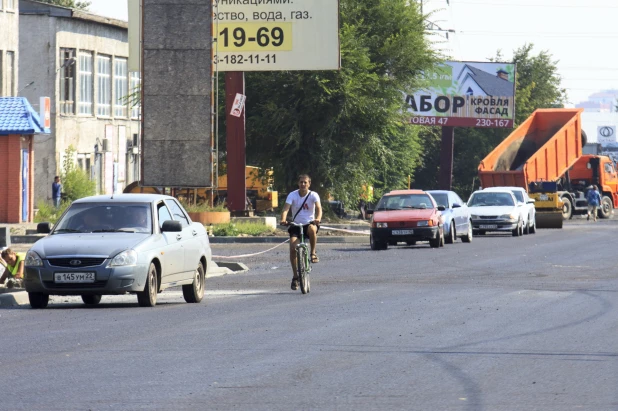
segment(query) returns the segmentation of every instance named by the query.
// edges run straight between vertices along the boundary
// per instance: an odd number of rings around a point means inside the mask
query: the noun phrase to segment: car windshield
[[[512,191],[518,202],[523,203],[524,201],[523,193],[522,192],[517,190],[514,190]]]
[[[73,233],[112,232],[152,233],[152,218],[150,204],[146,203],[137,204],[119,203],[114,204],[104,203],[78,203],[72,205],[67,211],[59,222],[55,226],[52,234]]]
[[[514,206],[513,197],[509,193],[493,192],[478,192],[473,194],[469,201],[468,206],[476,207],[487,206]]]
[[[376,208],[376,211],[410,209],[420,209],[433,208],[433,204],[428,194],[402,194],[400,195],[389,195],[382,197]]]
[[[448,195],[445,193],[430,193],[439,207],[441,205],[448,209]]]

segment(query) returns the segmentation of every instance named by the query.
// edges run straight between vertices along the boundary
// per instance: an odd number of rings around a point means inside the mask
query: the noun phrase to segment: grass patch
[[[237,236],[242,234],[252,236],[271,234],[275,232],[275,229],[265,224],[260,223],[246,222],[237,223],[231,222],[229,223],[213,225],[213,236]]]
[[[230,211],[224,205],[220,204],[215,206],[211,206],[205,203],[197,204],[189,204],[181,200],[182,205],[187,212],[225,212]]]
[[[70,204],[70,202],[62,202],[59,208],[57,209],[52,205],[46,202],[42,201],[37,204],[38,212],[34,218],[34,222],[46,222],[55,223],[62,214]]]

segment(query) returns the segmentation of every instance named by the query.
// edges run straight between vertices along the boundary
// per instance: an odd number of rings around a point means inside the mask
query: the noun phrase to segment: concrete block
[[[11,242],[10,227],[0,227],[0,249],[7,248],[11,246]]]
[[[29,306],[29,302],[28,293],[25,291],[16,291],[14,292],[6,292],[0,293],[0,307],[10,307]]]
[[[275,217],[232,217],[231,220],[233,222],[242,222],[261,223],[266,225],[274,229],[278,228],[277,227],[277,218]]]
[[[220,267],[226,268],[232,271],[233,272],[244,272],[249,270],[248,266],[240,262],[235,262],[219,261],[215,263]]]

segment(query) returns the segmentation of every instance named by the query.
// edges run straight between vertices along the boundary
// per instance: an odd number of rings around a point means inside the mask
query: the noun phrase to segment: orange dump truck
[[[602,197],[602,203],[599,212],[600,217],[607,218],[613,213],[613,208],[618,206],[618,177],[612,160],[607,156],[582,155],[582,148],[586,141],[582,138],[581,121],[581,113],[584,109],[538,109],[489,154],[482,161],[477,169],[482,187],[513,186],[524,187],[535,200],[537,226],[541,228],[562,228],[562,220],[571,218],[573,214],[586,214],[587,208],[586,193],[590,185],[597,185]]]

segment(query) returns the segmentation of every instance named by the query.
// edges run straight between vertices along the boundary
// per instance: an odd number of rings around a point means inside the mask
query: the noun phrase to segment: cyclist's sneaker
[[[293,290],[297,290],[299,287],[299,280],[297,279],[293,279],[291,283],[291,289]]]

